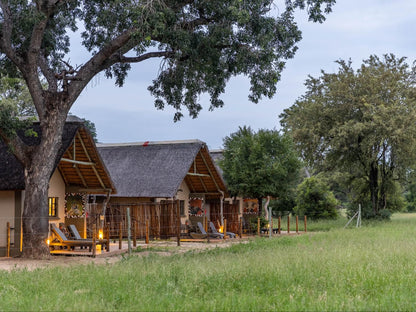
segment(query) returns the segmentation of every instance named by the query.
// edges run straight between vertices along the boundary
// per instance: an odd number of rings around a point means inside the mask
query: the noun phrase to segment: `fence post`
[[[278,221],[278,234],[281,234],[281,217],[279,214]]]
[[[128,253],[130,257],[131,255],[131,224],[130,211],[130,207],[127,207],[127,217],[128,237]]]
[[[273,208],[269,207],[269,238],[272,238],[273,225],[272,220],[272,209]]]
[[[306,234],[307,231],[307,217],[305,214],[304,219],[304,230]]]
[[[296,232],[298,235],[298,217],[296,214]]]
[[[224,219],[224,226],[223,230],[224,240],[228,239],[227,238],[227,233],[226,235],[227,229],[227,221],[228,220]]]
[[[7,246],[6,257],[10,257],[10,244],[11,246],[10,237],[11,237],[10,230],[11,232],[10,227],[10,222],[7,222]]]
[[[123,230],[122,226],[122,222],[120,222],[119,225],[119,249],[122,249],[122,243],[123,235],[122,230]]]
[[[243,219],[244,218],[240,217],[239,228],[239,234],[240,238],[242,238],[243,228]]]
[[[289,235],[290,231],[290,215],[288,215],[287,218],[287,232]]]
[[[176,204],[177,220],[177,246],[180,246],[181,230],[181,224],[180,207],[180,201],[178,200],[176,200]]]
[[[145,240],[146,244],[149,244],[149,220],[146,220],[146,236]]]
[[[110,228],[108,224],[107,223],[106,230],[107,246],[107,252],[111,251],[110,250]]]
[[[96,257],[96,239],[97,235],[96,230],[96,224],[93,224],[92,242],[92,256],[95,257]]]
[[[133,247],[136,247],[137,245],[137,233],[136,229],[137,225],[137,221],[133,221]]]
[[[258,220],[257,225],[257,235],[260,236],[260,219],[258,216],[258,218],[257,222]]]

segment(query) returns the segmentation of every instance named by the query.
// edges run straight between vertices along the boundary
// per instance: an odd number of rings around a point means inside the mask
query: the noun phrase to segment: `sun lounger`
[[[75,225],[73,224],[72,224],[68,226],[68,228],[69,230],[74,239],[78,241],[93,241],[90,239],[86,239],[82,238]],[[108,247],[109,245],[109,240],[105,239],[96,239],[96,244],[102,245],[102,246],[106,248],[107,251],[109,251]]]
[[[219,234],[223,234],[219,232],[218,232],[213,223],[214,222],[209,222],[209,225],[212,233]],[[227,236],[229,236],[231,238],[236,238],[236,234],[231,232],[226,232]]]
[[[219,238],[223,239],[224,237],[224,235],[223,234],[218,232],[216,233],[207,233],[201,223],[202,222],[198,222],[197,224],[198,228],[202,234],[209,235],[211,237],[215,238]]]
[[[57,247],[65,248],[73,250],[77,247],[84,248],[89,248],[89,252],[90,251],[92,250],[93,242],[92,240],[86,239],[77,240],[75,239],[68,239],[64,233],[55,225],[57,224],[52,224],[51,227],[52,232],[55,234],[55,240],[49,243],[49,248],[54,249]],[[108,247],[107,243],[106,242],[102,242],[102,243],[98,240],[96,240],[95,244],[104,244]]]

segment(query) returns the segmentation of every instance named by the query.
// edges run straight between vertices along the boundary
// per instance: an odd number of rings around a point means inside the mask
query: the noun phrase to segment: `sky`
[[[178,122],[173,122],[174,110],[168,108],[162,111],[154,107],[154,99],[146,89],[157,75],[160,60],[152,60],[134,65],[123,87],[119,88],[102,74],[95,77],[73,106],[71,113],[90,120],[96,124],[99,143],[116,143],[199,139],[207,143],[210,150],[222,148],[223,138],[238,130],[239,126],[249,126],[253,129],[280,129],[279,116],[284,110],[292,105],[306,91],[304,83],[308,76],[318,77],[323,69],[326,72],[336,72],[338,67],[335,61],[341,59],[353,61],[353,67],[357,68],[372,54],[380,56],[387,53],[392,53],[399,57],[407,56],[409,65],[415,60],[416,38],[414,31],[416,22],[416,0],[338,0],[323,24],[308,22],[306,12],[297,12],[296,21],[302,33],[303,38],[297,45],[299,49],[293,59],[288,61],[277,86],[277,94],[271,99],[266,98],[255,104],[248,100],[250,86],[247,77],[239,76],[231,79],[222,98],[225,103],[224,107],[209,111],[209,103],[205,96],[200,98],[204,108],[197,119],[191,119],[184,110],[184,117]],[[79,59],[82,52],[77,50],[73,57]]]

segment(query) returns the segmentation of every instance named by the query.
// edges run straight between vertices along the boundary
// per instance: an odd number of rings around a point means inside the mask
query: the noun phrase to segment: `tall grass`
[[[361,228],[337,229],[296,236],[288,236],[270,239],[260,238],[245,244],[239,244],[226,249],[215,249],[200,253],[191,252],[165,257],[152,253],[147,257],[132,256],[117,264],[100,266],[92,265],[69,268],[39,269],[31,272],[25,271],[0,272],[0,311],[32,310],[100,311],[104,310],[183,311],[220,311],[253,310],[314,311],[318,310],[345,311],[357,310],[368,311],[414,310],[416,303],[414,292],[416,288],[416,215],[401,215],[388,222],[378,222]]]

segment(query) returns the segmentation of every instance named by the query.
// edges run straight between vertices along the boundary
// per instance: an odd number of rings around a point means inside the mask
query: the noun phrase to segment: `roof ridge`
[[[183,144],[188,144],[195,143],[206,144],[206,143],[200,140],[196,139],[191,139],[187,140],[182,140],[162,141],[151,141],[135,142],[115,143],[97,143],[96,146],[100,148],[109,147],[114,147],[133,146],[139,146],[158,145],[162,145]]]

